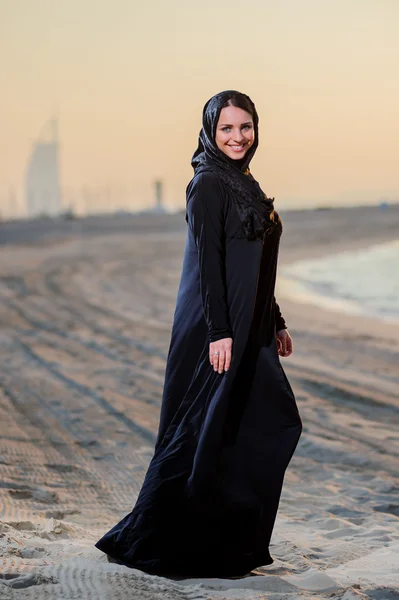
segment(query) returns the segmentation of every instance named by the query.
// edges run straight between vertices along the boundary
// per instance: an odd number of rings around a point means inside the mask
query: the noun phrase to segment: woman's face
[[[253,144],[255,137],[254,126],[252,117],[249,113],[242,109],[234,106],[227,106],[221,110],[219,119],[216,130],[215,142],[219,149],[232,159],[240,159],[244,157],[249,148]]]

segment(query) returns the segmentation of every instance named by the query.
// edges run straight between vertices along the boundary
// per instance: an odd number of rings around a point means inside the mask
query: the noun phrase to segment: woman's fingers
[[[293,344],[292,339],[288,332],[284,331],[285,333],[279,332],[276,337],[278,354],[283,357],[287,357],[291,355],[293,351]]]
[[[226,371],[230,368],[231,362],[231,350],[227,350],[229,351],[226,351],[226,354],[224,367],[224,371]]]
[[[219,340],[210,344],[209,351],[209,357],[210,363],[213,367],[215,369],[213,370],[223,374],[223,371],[227,371],[230,366],[231,362],[232,348],[232,338],[224,338],[226,339]]]
[[[212,363],[215,371],[217,371],[220,373],[229,369],[231,364],[231,350],[221,350],[219,354],[214,356]]]
[[[218,366],[219,358],[220,354],[220,350],[212,350],[212,348],[210,348],[209,357],[210,363],[213,367]]]
[[[214,371],[218,371],[220,373],[223,371],[225,363],[226,358],[226,354],[224,350],[220,350],[217,355],[213,353],[211,363],[214,369]]]
[[[220,350],[216,351],[217,350],[212,350],[212,348],[210,348],[210,354],[209,356],[210,364],[213,366],[214,370],[218,370],[219,360],[220,354]]]
[[[291,355],[292,353],[293,348],[292,339],[290,336],[287,336],[284,341],[284,355],[287,357]]]
[[[219,372],[220,373],[222,372],[224,368],[225,358],[225,351],[220,349],[219,354],[220,355],[215,356],[214,366],[214,370]]]

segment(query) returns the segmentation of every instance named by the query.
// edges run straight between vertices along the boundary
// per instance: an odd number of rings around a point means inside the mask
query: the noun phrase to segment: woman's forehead
[[[227,106],[222,109],[219,116],[219,122],[228,125],[239,123],[253,122],[252,115],[248,112],[238,107],[232,106]]]

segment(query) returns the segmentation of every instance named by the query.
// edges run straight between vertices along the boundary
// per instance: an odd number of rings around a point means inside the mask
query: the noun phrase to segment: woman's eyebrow
[[[228,124],[221,124],[220,127],[231,127],[234,125]],[[251,125],[253,124],[252,121],[248,121],[250,122],[246,122],[241,124],[242,126],[245,125]]]

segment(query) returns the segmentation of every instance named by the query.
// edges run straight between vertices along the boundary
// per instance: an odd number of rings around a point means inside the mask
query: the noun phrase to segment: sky
[[[72,205],[78,211],[104,209],[108,207],[134,209],[149,206],[154,200],[154,180],[162,179],[165,204],[171,209],[184,208],[186,186],[192,176],[190,161],[197,144],[203,105],[212,95],[225,89],[236,89],[250,95],[259,113],[260,144],[250,168],[267,194],[275,197],[276,208],[374,203],[384,199],[399,201],[399,34],[399,1],[393,0],[253,0],[246,4],[239,0],[146,0],[25,0],[0,0],[0,214],[24,212],[24,175],[32,145],[49,119],[55,116],[59,119],[61,174],[64,206]]]

